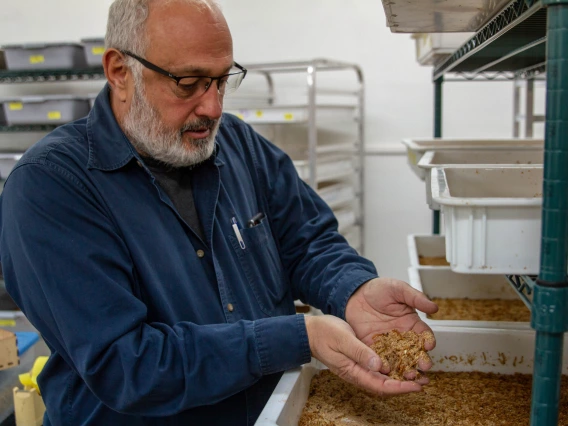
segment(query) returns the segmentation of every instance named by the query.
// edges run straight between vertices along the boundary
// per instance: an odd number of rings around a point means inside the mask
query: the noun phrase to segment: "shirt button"
[[[205,252],[204,251],[200,249],[199,251],[198,249],[196,253],[199,258],[203,258],[205,256]]]
[[[234,307],[230,302],[227,306],[227,308],[229,312],[233,312],[234,311]]]

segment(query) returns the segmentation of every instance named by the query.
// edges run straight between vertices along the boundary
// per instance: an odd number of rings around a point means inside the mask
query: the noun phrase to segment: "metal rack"
[[[100,80],[106,78],[102,68],[91,68],[83,70],[73,69],[39,70],[24,70],[20,71],[0,70],[0,83],[11,83],[9,84],[20,83],[53,82],[58,81],[64,82],[69,81],[77,81]]]
[[[23,84],[53,82],[79,82],[101,80],[106,79],[103,68],[90,68],[88,69],[64,69],[42,70],[0,70],[0,84]],[[37,133],[34,137],[51,131],[59,126],[46,124],[44,125],[14,125],[12,126],[0,125],[0,134]],[[9,149],[14,149],[14,146]]]
[[[48,132],[53,130],[59,126],[55,125],[30,125],[4,126],[0,125],[0,133],[31,132]]]
[[[524,276],[507,277],[531,311],[531,325],[536,331],[531,417],[531,425],[540,426],[557,425],[564,333],[568,331],[568,157],[568,42],[568,0],[516,0],[505,2],[486,2],[470,0],[468,6],[476,6],[479,13],[475,14],[476,7],[464,8],[463,14],[451,9],[450,1],[440,3],[433,0],[411,0],[404,2],[382,0],[392,32],[425,32],[425,28],[433,32],[456,31],[476,31],[475,35],[452,55],[434,68],[433,77],[435,92],[435,137],[442,137],[442,85],[447,76],[454,74],[476,78],[490,75],[510,79],[534,79],[546,70],[547,92],[545,127],[545,150],[540,270],[537,280]],[[439,233],[439,216],[434,218],[434,230]]]
[[[301,176],[309,185],[321,194],[321,182],[339,179],[353,178],[354,170],[356,181],[352,182],[355,198],[351,202],[355,215],[353,226],[342,230],[340,216],[342,210],[337,210],[330,204],[340,223],[340,231],[345,235],[356,231],[358,243],[356,249],[363,254],[364,198],[363,184],[364,180],[364,77],[361,68],[356,64],[324,59],[315,59],[310,61],[284,62],[245,65],[250,74],[262,77],[266,83],[266,89],[261,95],[248,93],[245,85],[239,89],[234,98],[226,98],[226,110],[236,115],[259,130],[259,125],[279,125],[300,124],[304,126],[307,134],[307,151],[305,157],[308,169]],[[326,119],[333,119],[338,117],[346,117],[355,125],[355,135],[352,140],[344,140],[340,143],[324,144],[318,130],[326,123]],[[284,75],[300,78],[300,85],[294,80],[295,87],[302,90],[302,102],[290,104],[281,101],[276,80]],[[330,72],[346,72],[353,75],[354,89],[328,89],[321,86],[322,73],[329,75]],[[353,158],[355,167],[348,167],[341,170],[324,172],[322,165],[321,156],[337,155],[346,158]]]
[[[364,110],[364,83],[362,70],[356,65],[342,62],[323,59],[315,59],[310,61],[256,64],[246,64],[250,75],[259,75],[266,81],[266,88],[261,94],[251,94],[246,92],[246,85],[233,97],[225,99],[227,104],[240,105],[236,108],[225,108],[253,126],[288,124],[307,125],[308,149],[305,165],[298,167],[302,177],[316,190],[322,183],[335,179],[345,179],[353,175],[353,168],[344,167],[339,170],[326,170],[318,165],[318,157],[333,154],[355,155],[358,159],[357,181],[353,190],[357,213],[354,218],[348,215],[344,222],[353,224],[342,230],[351,235],[356,232],[354,239],[358,240],[357,249],[363,253],[363,226],[364,200],[363,196]],[[0,70],[0,84],[17,84],[51,82],[80,82],[105,79],[104,70],[100,68],[91,69],[14,71]],[[321,119],[320,114],[327,114],[353,117],[356,128],[356,135],[353,141],[346,141],[342,144],[322,145],[318,135],[318,129]],[[294,74],[306,76],[306,96],[305,102],[293,105],[279,103],[275,83],[275,75]],[[354,74],[357,87],[353,90],[323,90],[318,83],[320,74],[332,71],[349,71]],[[58,126],[43,125],[41,126],[0,126],[0,133],[9,134],[37,132],[49,132]],[[351,99],[350,103],[338,102],[322,102],[323,98],[331,96]],[[338,207],[345,207],[346,203],[338,200]],[[339,220],[341,211],[337,211]]]

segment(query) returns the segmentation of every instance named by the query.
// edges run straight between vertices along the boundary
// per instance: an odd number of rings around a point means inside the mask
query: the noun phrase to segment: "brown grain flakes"
[[[428,257],[420,255],[419,256],[419,263],[420,265],[433,266],[449,266],[450,264],[446,259],[445,257]]]
[[[384,399],[370,394],[345,382],[327,370],[323,370],[313,378],[310,388],[309,398],[304,408],[299,426],[361,426],[378,425],[401,426],[421,425],[434,426],[442,425],[469,426],[529,426],[532,376],[525,374],[504,375],[489,373],[469,372],[456,373],[434,372],[429,373],[430,384],[423,391]],[[568,376],[563,376],[560,403],[559,426],[568,426]]]
[[[530,312],[522,301],[518,299],[473,299],[433,298],[432,301],[437,304],[439,309],[437,313],[428,315],[428,318],[435,320],[459,320],[482,321],[503,321],[526,322],[530,321]]]
[[[434,338],[431,332],[423,333],[419,335],[413,331],[409,331],[402,333],[396,330],[392,330],[385,334],[375,335],[373,338],[374,343],[370,346],[382,360],[383,364],[390,368],[389,377],[398,380],[405,380],[404,375],[405,373],[416,370],[420,360],[431,361],[423,345]]]

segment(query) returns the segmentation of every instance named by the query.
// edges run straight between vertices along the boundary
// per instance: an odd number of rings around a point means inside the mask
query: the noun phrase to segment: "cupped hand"
[[[421,384],[427,384],[427,379],[420,381],[400,381],[392,379],[385,375],[389,371],[383,371],[381,360],[372,349],[357,338],[352,328],[344,321],[335,317],[326,315],[324,316],[306,316],[306,325],[312,356],[320,361],[334,373],[348,382],[378,395],[387,396],[421,391]]]
[[[347,323],[351,326],[357,338],[369,346],[373,343],[373,336],[384,333],[395,329],[401,332],[412,330],[418,334],[432,331],[428,325],[422,321],[416,312],[416,309],[429,314],[437,312],[438,308],[436,304],[428,299],[425,294],[413,288],[405,282],[389,278],[376,278],[365,283],[352,295],[347,304],[345,314]],[[432,367],[430,361],[421,361],[417,367],[422,370],[427,370]],[[435,339],[425,342],[425,350],[432,350],[435,346]]]

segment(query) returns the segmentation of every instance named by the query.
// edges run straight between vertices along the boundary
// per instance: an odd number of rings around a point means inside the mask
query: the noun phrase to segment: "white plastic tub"
[[[439,210],[440,206],[432,200],[431,185],[431,170],[435,167],[468,168],[490,167],[493,168],[517,168],[521,167],[536,168],[542,167],[544,158],[544,150],[528,149],[519,147],[508,150],[465,150],[443,151],[427,151],[422,157],[417,166],[425,171],[426,195],[427,202],[430,208],[434,210]]]
[[[473,33],[418,33],[411,36],[415,40],[416,54],[416,58],[419,64],[424,65],[433,65],[437,63],[442,59],[453,53],[472,36],[475,34]]]
[[[436,151],[443,150],[447,151],[466,150],[488,150],[493,151],[508,150],[522,148],[526,149],[543,150],[544,142],[542,139],[446,139],[439,138],[435,139],[406,139],[401,142],[407,147],[407,154],[408,162],[414,172],[424,181],[426,176],[426,171],[418,166],[418,164],[424,154],[428,151]]]
[[[507,374],[521,373],[532,374],[534,354],[534,330],[489,329],[444,327],[435,327],[436,347],[430,354],[434,364],[432,371],[456,372],[461,371],[474,371]],[[308,396],[312,377],[325,367],[316,359],[300,368],[288,371],[284,374],[256,423],[257,426],[297,426],[302,411]],[[564,363],[561,374],[568,374],[568,340],[564,340]]]
[[[408,268],[410,286],[424,293],[430,298],[485,299],[497,299],[512,300],[519,299],[519,297],[503,275],[467,274],[459,274],[454,272],[448,267],[431,268],[423,267],[415,268]],[[418,312],[421,319],[431,326],[441,326],[487,328],[524,329],[530,329],[530,322],[480,321],[456,320],[438,320],[428,319],[426,313]]]
[[[433,168],[432,173],[432,199],[442,207],[446,240],[446,257],[453,271],[463,273],[537,275],[539,267],[543,169],[539,168],[494,169],[474,168]]]
[[[420,256],[425,257],[441,257],[445,258],[446,254],[445,241],[445,236],[439,235],[415,235],[413,234],[408,236],[408,247],[411,267],[438,268],[445,266],[436,266],[420,265]]]

